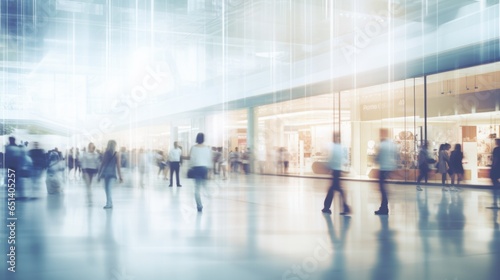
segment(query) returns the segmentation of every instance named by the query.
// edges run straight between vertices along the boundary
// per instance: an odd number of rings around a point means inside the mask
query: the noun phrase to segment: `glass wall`
[[[461,144],[464,154],[465,179],[472,182],[489,183],[488,175],[491,162],[491,154],[494,147],[494,139],[499,137],[500,115],[499,109],[500,99],[500,64],[496,63],[471,68],[458,70],[429,76],[428,81],[428,138],[434,150],[438,149],[440,143]]]
[[[169,138],[180,140],[185,147],[193,144],[196,133],[202,131],[206,133],[206,145],[224,147],[228,153],[237,147],[240,151],[253,146],[254,163],[253,172],[272,174],[287,174],[303,176],[329,176],[329,172],[322,167],[327,158],[333,131],[340,131],[342,143],[350,159],[343,176],[358,179],[375,179],[378,171],[375,155],[380,141],[378,132],[382,128],[388,129],[390,138],[397,144],[399,151],[398,170],[392,174],[392,180],[413,182],[418,175],[417,158],[419,147],[427,138],[433,155],[437,158],[437,151],[441,143],[461,144],[465,155],[465,179],[468,184],[489,184],[487,177],[491,163],[491,153],[494,146],[494,139],[500,135],[500,63],[485,65],[371,86],[309,96],[245,109],[212,113],[193,118],[171,122]],[[441,180],[435,174],[431,173],[431,180]]]
[[[345,176],[360,179],[372,179],[376,177],[378,167],[374,159],[379,141],[379,129],[384,128],[389,129],[390,138],[396,143],[400,152],[399,166],[392,179],[400,181],[415,181],[418,174],[417,153],[425,138],[429,141],[432,152],[436,156],[439,145],[443,143],[461,144],[466,158],[464,164],[466,171],[465,180],[471,183],[485,183],[491,161],[490,155],[494,145],[494,138],[500,134],[500,114],[499,110],[500,98],[500,64],[495,63],[466,69],[455,70],[449,72],[387,83],[379,85],[306,97],[257,107],[255,111],[257,125],[256,142],[260,170],[265,173],[292,174],[307,176],[329,176],[319,163],[326,160],[333,130],[341,132],[342,142],[349,154],[349,164],[346,168]]]

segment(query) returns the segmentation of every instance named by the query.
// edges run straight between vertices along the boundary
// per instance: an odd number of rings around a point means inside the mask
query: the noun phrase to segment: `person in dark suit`
[[[32,176],[33,184],[38,184],[43,174],[43,170],[47,167],[47,156],[44,149],[40,148],[40,147],[38,142],[33,142],[33,149],[29,150],[28,154],[32,160],[33,166]]]
[[[169,187],[173,187],[173,175],[175,172],[176,176],[176,181],[177,187],[182,187],[179,177],[180,166],[181,164],[182,151],[177,141],[175,142],[174,143],[174,148],[169,151],[168,158],[170,170],[170,180]]]
[[[430,171],[429,164],[431,163],[435,163],[435,160],[433,159],[429,156],[428,147],[428,143],[426,140],[423,145],[421,147],[418,156],[418,164],[419,174],[417,180],[417,184],[416,188],[419,192],[423,190],[420,186],[421,179],[425,179],[425,183],[427,183],[428,179],[428,172]]]
[[[492,155],[492,165],[490,171],[490,177],[492,181],[493,203],[491,208],[498,209],[499,209],[499,205],[497,200],[500,198],[499,196],[500,184],[499,180],[500,178],[500,139],[495,139],[495,142],[496,146],[493,150]]]

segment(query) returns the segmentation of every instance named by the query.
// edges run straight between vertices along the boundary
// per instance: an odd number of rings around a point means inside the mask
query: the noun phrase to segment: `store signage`
[[[444,116],[466,114],[495,111],[500,105],[500,90],[486,90],[488,91],[474,92],[461,94],[437,96],[428,100],[428,117]]]
[[[362,102],[366,103],[361,105],[361,110],[360,115],[362,121],[375,120],[383,119],[384,118],[403,117],[414,114],[413,103],[413,97],[411,100],[411,104],[405,101],[404,97],[398,97],[393,99],[386,102],[381,101],[382,97],[380,94],[374,94],[367,98]],[[383,98],[388,99],[385,95]]]

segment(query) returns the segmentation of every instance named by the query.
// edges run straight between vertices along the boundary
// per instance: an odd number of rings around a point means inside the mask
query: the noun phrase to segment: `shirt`
[[[171,162],[180,162],[181,158],[182,150],[179,148],[174,148],[172,149],[171,149],[168,155],[168,160]]]
[[[377,157],[377,162],[379,163],[380,169],[380,170],[385,171],[392,171],[396,169],[397,167],[398,154],[396,148],[396,146],[392,142],[388,140],[385,140],[380,143],[379,151]]]
[[[85,152],[81,157],[81,167],[84,169],[98,169],[100,165],[99,154],[98,154],[95,152],[89,153],[91,152]]]
[[[345,159],[342,146],[338,143],[332,143],[330,151],[329,159],[328,164],[330,169],[335,170],[342,170],[342,168],[345,163]]]
[[[211,149],[207,146],[202,145],[200,146],[194,146],[191,148],[190,155],[190,166],[200,166],[211,167],[212,165],[212,153]]]

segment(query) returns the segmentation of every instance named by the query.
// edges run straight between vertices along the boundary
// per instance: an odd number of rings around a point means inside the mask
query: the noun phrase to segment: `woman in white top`
[[[89,204],[93,203],[91,197],[92,199],[91,187],[93,178],[97,173],[100,165],[99,154],[95,150],[95,146],[92,142],[88,144],[87,151],[83,153],[83,154],[80,158],[81,166],[83,173],[83,177],[87,190],[87,199]]]
[[[197,206],[198,213],[202,211],[203,207],[200,196],[200,189],[206,186],[206,182],[208,170],[212,163],[212,152],[210,147],[203,145],[204,141],[204,133],[198,133],[196,137],[196,145],[192,146],[190,152],[190,167],[193,171],[195,182],[195,199]]]

